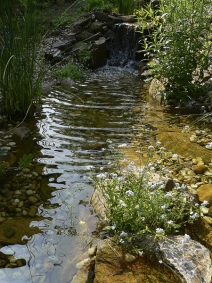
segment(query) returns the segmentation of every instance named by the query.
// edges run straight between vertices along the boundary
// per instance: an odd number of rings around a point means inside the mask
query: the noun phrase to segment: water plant
[[[106,172],[102,172],[96,175],[92,178],[95,182],[95,188],[100,191],[105,201],[105,209],[107,217],[107,225],[104,229],[109,230],[112,237],[126,249],[136,251],[140,253],[144,252],[146,248],[141,244],[147,239],[159,240],[164,237],[174,234],[185,233],[186,226],[199,219],[202,207],[208,204],[206,201],[201,204],[197,203],[191,196],[185,184],[181,184],[178,182],[173,182],[171,187],[167,186],[166,182],[170,177],[171,171],[163,165],[163,158],[167,151],[162,147],[160,141],[154,146],[148,146],[148,156],[153,162],[147,162],[146,165],[140,168],[136,168],[133,162],[121,166],[116,164],[112,173]],[[156,153],[160,157],[156,162],[153,157]],[[171,159],[177,159],[178,155],[174,154]]]
[[[0,7],[5,7],[1,12],[1,17],[0,24],[1,28],[0,35],[0,77],[1,107],[1,112],[5,115],[12,117],[17,116],[22,116],[26,113],[28,108],[35,102],[39,101],[42,75],[42,64],[38,54],[38,38],[36,35],[35,28],[33,25],[33,11],[30,5],[31,1],[19,1],[21,7],[16,10],[14,15],[12,10],[10,1],[2,1],[5,3],[0,3]]]
[[[30,164],[33,158],[33,155],[31,154],[24,154],[22,158],[20,158],[18,163],[21,168],[25,168],[29,167]]]
[[[208,0],[188,0],[174,0],[168,1],[162,0],[160,3],[160,10],[154,13],[145,13],[148,17],[147,22],[151,17],[151,22],[154,27],[149,29],[150,31],[149,35],[143,38],[143,47],[149,60],[152,61],[153,75],[164,83],[165,89],[163,96],[168,100],[175,99],[175,101],[195,99],[205,91],[202,83],[204,78],[204,70],[207,70],[210,62],[211,38],[210,18],[208,12]]]

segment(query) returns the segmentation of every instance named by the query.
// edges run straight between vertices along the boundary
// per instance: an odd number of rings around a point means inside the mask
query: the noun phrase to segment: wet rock
[[[103,37],[102,37],[98,39],[98,40],[94,42],[92,54],[92,58],[90,63],[92,68],[95,69],[105,66],[107,62],[106,45],[106,39]]]
[[[101,22],[93,22],[90,27],[89,29],[89,33],[90,32],[93,34],[102,32],[102,29],[105,24]]]
[[[212,265],[209,250],[201,244],[195,241],[190,240],[182,245],[181,243],[185,237],[182,236],[172,236],[169,241],[165,239],[158,242],[159,250],[160,248],[161,259],[169,266],[175,269],[182,278],[188,283],[203,283],[201,282],[209,283],[211,282],[212,272]]]
[[[197,190],[197,193],[199,197],[199,199],[202,203],[205,199],[206,200],[209,202],[209,206],[212,206],[212,184],[203,184],[205,185],[201,185]]]
[[[29,202],[32,204],[34,204],[39,200],[34,196],[30,196],[29,198]]]
[[[0,266],[1,268],[5,266],[7,264],[7,260],[5,260],[1,259],[0,262]]]
[[[91,269],[92,269],[94,265],[94,259],[85,259],[77,265],[78,270],[76,274],[71,282],[72,283],[85,283],[90,281],[88,281],[90,270]]]
[[[161,102],[162,96],[161,97],[161,92],[165,90],[165,88],[163,84],[158,80],[157,79],[153,79],[151,82],[149,89],[149,95],[151,100],[154,100],[158,102]]]
[[[22,126],[17,128],[14,130],[14,135],[18,136],[20,139],[24,139],[29,137],[30,133],[30,131],[26,126]]]
[[[28,215],[32,217],[34,217],[36,215],[37,211],[37,207],[35,206],[31,206],[28,212]]]
[[[96,189],[93,194],[90,201],[92,206],[93,206],[95,212],[102,223],[103,223],[107,222],[106,211],[105,204],[106,206],[106,201],[104,197],[101,192]]]
[[[130,263],[135,261],[136,259],[136,257],[131,254],[127,253],[126,252],[125,257],[126,262]]]
[[[15,230],[12,228],[7,228],[4,232],[5,237],[8,238],[12,237],[15,233]]]
[[[52,85],[54,84],[50,83],[42,83],[41,90],[42,94],[45,94],[50,92],[52,88]]]
[[[4,222],[5,220],[6,222],[6,218],[4,217],[0,217],[0,223]]]
[[[18,267],[21,267],[26,265],[26,260],[24,259],[17,259],[16,263]]]
[[[60,82],[60,85],[65,88],[70,88],[75,84],[74,81],[70,78],[66,78],[64,79]]]
[[[207,167],[206,165],[202,164],[196,164],[198,165],[193,165],[192,170],[193,168],[193,171],[197,174],[202,174],[206,171]]]

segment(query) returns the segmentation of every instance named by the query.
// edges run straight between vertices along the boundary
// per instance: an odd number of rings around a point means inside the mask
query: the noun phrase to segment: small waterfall
[[[136,26],[128,23],[122,23],[120,24],[115,24],[113,30],[113,34],[111,42],[110,51],[110,56],[108,61],[108,65],[113,66],[119,66],[123,67],[127,65],[133,66],[134,65],[136,61],[140,60],[143,58],[143,54],[138,52],[140,50],[139,47],[139,41],[141,37],[141,34]]]

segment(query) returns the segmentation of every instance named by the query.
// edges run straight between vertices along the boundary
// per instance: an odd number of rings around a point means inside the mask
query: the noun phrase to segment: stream
[[[87,249],[99,238],[95,227],[98,220],[89,201],[94,190],[92,182],[89,178],[90,172],[89,167],[93,166],[95,172],[101,171],[102,167],[108,167],[108,161],[112,156],[108,157],[105,149],[112,146],[116,148],[121,144],[129,144],[134,135],[133,133],[134,125],[140,121],[134,107],[141,107],[146,95],[142,89],[142,83],[135,70],[109,67],[95,72],[86,80],[82,83],[76,83],[73,87],[66,90],[57,87],[43,98],[41,109],[35,115],[34,141],[36,150],[34,154],[37,168],[42,168],[41,177],[47,191],[43,193],[43,203],[39,205],[38,210],[39,214],[44,220],[32,221],[29,226],[39,228],[41,232],[36,234],[29,238],[25,237],[26,243],[22,245],[10,245],[2,247],[0,251],[17,259],[24,259],[26,264],[18,268],[6,268],[0,269],[0,282],[32,283],[70,283],[77,270],[76,265],[79,261],[87,257]]]

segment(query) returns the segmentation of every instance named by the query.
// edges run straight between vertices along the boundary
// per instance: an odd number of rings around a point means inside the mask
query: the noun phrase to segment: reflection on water
[[[36,137],[39,150],[37,160],[38,164],[43,165],[42,178],[47,187],[50,194],[49,202],[39,206],[38,211],[46,219],[42,221],[33,221],[30,225],[40,227],[41,233],[33,236],[22,246],[16,245],[4,248],[2,252],[13,255],[17,259],[25,259],[28,264],[19,268],[0,269],[0,282],[6,282],[26,283],[30,282],[61,283],[67,283],[71,281],[76,272],[75,266],[77,262],[87,257],[86,250],[95,239],[92,233],[95,229],[96,218],[90,205],[89,200],[93,192],[93,187],[88,178],[88,165],[93,165],[97,172],[101,166],[107,166],[104,148],[108,147],[109,140],[116,146],[121,143],[129,143],[132,136],[132,126],[135,121],[135,113],[133,109],[138,105],[142,106],[141,83],[135,74],[126,71],[111,68],[110,70],[103,70],[99,71],[82,84],[78,84],[68,90],[55,89],[43,99],[42,113],[36,119],[40,138]]]

